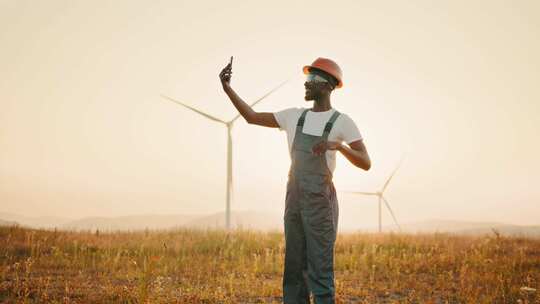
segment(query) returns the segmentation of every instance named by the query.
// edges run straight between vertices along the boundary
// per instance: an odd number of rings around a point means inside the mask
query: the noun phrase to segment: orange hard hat
[[[342,78],[342,72],[340,68],[337,64],[337,63],[330,59],[326,58],[318,57],[311,65],[305,66],[304,65],[303,70],[304,74],[308,74],[310,68],[315,68],[323,71],[331,75],[337,79],[339,83],[335,86],[340,89],[343,85]]]

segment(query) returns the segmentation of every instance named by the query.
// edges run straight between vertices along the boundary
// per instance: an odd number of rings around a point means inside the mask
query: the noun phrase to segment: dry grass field
[[[241,230],[230,232],[211,230],[182,230],[103,233],[98,231],[88,232],[60,232],[12,227],[0,227],[0,302],[5,303],[280,303],[284,248],[284,237],[278,232],[267,233]],[[540,303],[540,240],[504,237],[496,234],[480,237],[439,234],[411,235],[410,234],[339,234],[336,246],[336,268],[337,303]]]

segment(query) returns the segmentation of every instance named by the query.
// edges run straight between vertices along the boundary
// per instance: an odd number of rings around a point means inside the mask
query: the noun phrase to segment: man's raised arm
[[[274,128],[278,128],[280,126],[275,119],[273,113],[263,112],[259,113],[254,111],[250,106],[239,97],[230,85],[230,81],[232,72],[232,64],[230,63],[220,72],[219,76],[224,90],[233,104],[242,116],[250,124],[254,124],[262,126]]]

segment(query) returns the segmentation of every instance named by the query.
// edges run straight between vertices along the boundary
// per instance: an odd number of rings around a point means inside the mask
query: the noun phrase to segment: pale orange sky
[[[187,2],[171,1],[0,1],[0,212],[73,217],[151,213],[208,213],[224,211],[225,198],[226,129],[159,97],[163,93],[227,120],[237,113],[222,89],[217,75],[232,54],[234,58],[232,86],[245,101],[253,100],[288,78],[290,82],[255,107],[259,111],[277,111],[290,107],[305,107],[302,66],[321,56],[332,58],[342,66],[345,86],[332,95],[333,106],[355,119],[372,160],[372,169],[366,172],[353,166],[339,155],[334,181],[337,188],[372,192],[382,185],[404,152],[408,155],[385,194],[400,222],[437,218],[540,225],[540,145],[539,140],[540,122],[540,1],[348,1],[336,6],[330,1],[284,2],[274,1]],[[240,119],[234,128],[234,210],[260,210],[281,216],[284,206],[285,186],[289,161],[285,132],[249,125]],[[376,225],[376,199],[338,193],[341,225]],[[390,215],[385,211],[382,224],[390,223]]]

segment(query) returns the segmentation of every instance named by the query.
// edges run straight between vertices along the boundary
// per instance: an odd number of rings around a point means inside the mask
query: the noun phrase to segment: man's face
[[[307,101],[316,99],[323,95],[332,91],[332,87],[330,83],[318,76],[314,77],[308,75],[307,79],[304,84],[306,90],[305,93],[305,100]]]

